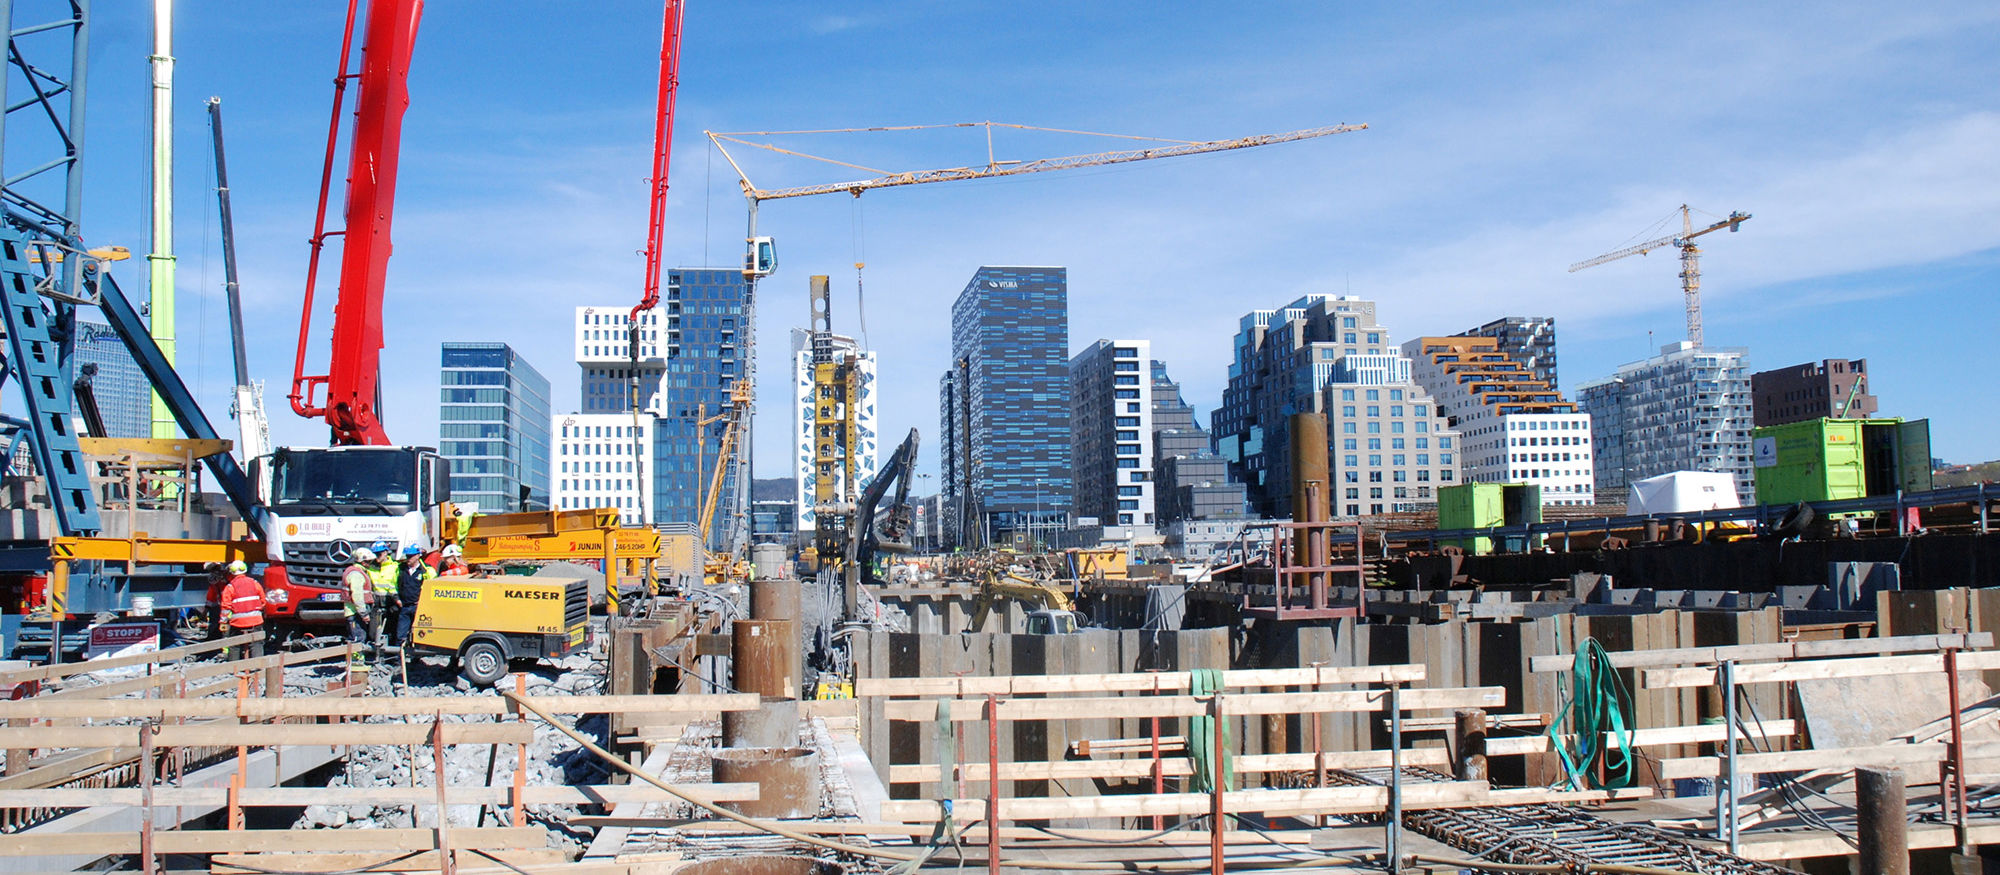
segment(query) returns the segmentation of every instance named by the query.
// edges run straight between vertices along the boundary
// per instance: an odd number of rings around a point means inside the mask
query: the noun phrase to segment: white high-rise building
[[[652,465],[654,417],[641,415],[636,424],[631,413],[557,415],[550,435],[555,451],[552,494],[556,509],[619,507],[623,524],[635,526],[648,522],[639,515],[643,506],[650,515],[653,506],[653,479],[633,459],[634,446],[642,447],[645,467]]]
[[[1709,471],[1729,473],[1735,479],[1740,503],[1754,504],[1752,442],[1753,406],[1746,348],[1704,348],[1682,341],[1664,346],[1659,355],[1621,366],[1613,376],[1586,384],[1577,391],[1579,405],[1592,416],[1595,427],[1593,452],[1598,490],[1624,492],[1632,481],[1677,471]]]
[[[1586,505],[1595,503],[1591,420],[1491,336],[1418,337],[1403,344],[1403,352],[1412,362],[1412,378],[1436,398],[1440,411],[1461,438],[1460,465],[1464,482],[1538,485],[1543,505]]]
[[[627,324],[629,309],[601,306],[575,307],[574,343],[575,359],[582,370],[581,413],[629,412],[630,377],[632,369]],[[641,409],[661,416],[665,400],[660,389],[667,368],[666,355],[669,350],[676,351],[678,331],[667,331],[661,327],[661,320],[668,318],[664,308],[657,307],[642,314],[638,365]]]
[[[1145,340],[1097,340],[1074,356],[1069,363],[1071,414],[1071,455],[1074,468],[1074,510],[1076,523],[1093,517],[1099,526],[1126,526],[1148,535],[1156,522],[1152,421],[1153,409],[1150,342]]]
[[[818,405],[814,389],[813,337],[810,331],[794,330],[792,338],[794,385],[793,423],[794,446],[793,457],[797,532],[808,533],[814,531],[817,523],[815,490]],[[857,396],[854,400],[857,446],[852,447],[857,478],[855,493],[876,474],[879,437],[876,392],[877,360],[874,351],[861,350],[853,337],[830,335],[833,353],[841,358],[853,354],[857,359]],[[839,484],[837,491],[845,491],[845,484]]]

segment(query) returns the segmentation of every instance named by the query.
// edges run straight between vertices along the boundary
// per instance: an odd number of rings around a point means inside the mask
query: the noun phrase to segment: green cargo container
[[[1541,521],[1540,486],[1527,484],[1465,483],[1438,489],[1438,529],[1455,530],[1536,523]],[[1472,555],[1483,555],[1493,552],[1492,538],[1479,538],[1444,540],[1440,546],[1457,546]],[[1530,541],[1517,536],[1504,539],[1501,549],[1506,552],[1524,552],[1530,548]],[[1534,536],[1533,547],[1539,547],[1541,536]]]
[[[1815,420],[1756,428],[1753,433],[1753,453],[1757,501],[1762,504],[1790,504],[1889,495],[1897,491],[1922,492],[1932,489],[1928,420],[1820,418]]]

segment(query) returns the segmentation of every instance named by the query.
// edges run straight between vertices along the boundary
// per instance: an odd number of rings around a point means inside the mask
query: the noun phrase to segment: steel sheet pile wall
[[[1493,714],[1554,714],[1564,703],[1565,672],[1531,673],[1532,657],[1571,654],[1579,641],[1592,636],[1613,651],[1775,643],[1782,637],[1779,610],[1759,611],[1668,611],[1648,615],[1547,617],[1518,623],[1453,621],[1426,625],[1334,623],[1256,631],[1233,647],[1226,628],[1165,632],[1094,629],[1071,635],[869,633],[855,637],[856,667],[861,678],[931,678],[1105,674],[1130,672],[1413,664],[1426,667],[1426,688],[1495,686],[1506,689],[1506,706],[1490,709]],[[895,799],[945,798],[934,774],[922,774],[920,783],[891,780],[891,767],[938,762],[936,724],[886,720],[886,697],[869,697],[861,703],[861,734],[871,759]],[[1053,722],[1023,721],[1004,726],[999,739],[1001,761],[1060,761],[1079,740],[1150,739],[1151,720],[1103,718]],[[1692,726],[1721,713],[1714,690],[1640,690],[1631,671],[1624,671],[1638,728]],[[1313,752],[1313,718],[1309,713],[1231,719],[1233,749],[1243,755]],[[1318,717],[1320,751],[1384,750],[1389,740],[1376,714],[1326,714]],[[1545,784],[1556,779],[1560,765],[1554,754],[1496,758],[1492,767],[1498,783]],[[1099,794],[1093,781],[1013,781],[1002,793],[1026,797]],[[1788,701],[1775,689],[1752,689],[1749,700],[1766,720],[1791,717]],[[982,723],[961,724],[963,762],[984,762],[986,741]],[[1441,729],[1411,734],[1410,746],[1442,748],[1447,741]],[[1161,736],[1181,735],[1179,720],[1161,719]],[[1696,745],[1660,750],[1661,757],[1696,755]],[[1655,776],[1648,766],[1640,778],[1649,784]],[[1264,779],[1270,785],[1285,779],[1275,773]]]

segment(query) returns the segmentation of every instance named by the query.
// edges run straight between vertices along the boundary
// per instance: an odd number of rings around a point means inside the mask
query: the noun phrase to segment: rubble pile
[[[437,779],[434,754],[430,746],[354,746],[343,770],[327,783],[333,787],[435,787]],[[557,729],[531,716],[536,738],[527,750],[527,786],[606,784],[613,770]],[[372,671],[370,696],[498,696],[496,690],[471,688],[442,657],[411,657],[406,662],[386,661]],[[313,805],[306,808],[294,828],[428,828],[436,825],[436,806]],[[585,652],[561,660],[517,665],[530,696],[594,695],[604,692],[603,664]],[[517,762],[514,745],[504,745],[450,745],[444,755],[446,787],[510,786]],[[568,826],[569,819],[580,812],[576,805],[530,805],[526,821],[549,832],[549,847],[574,851],[586,844],[590,832]],[[504,806],[454,805],[447,810],[451,826],[503,826],[511,823],[511,811]],[[608,744],[609,722],[601,715],[556,717],[599,744]],[[487,722],[494,718],[446,715],[440,718],[448,722]],[[513,690],[514,677],[503,678],[497,688]],[[402,718],[370,718],[370,722],[396,722]]]

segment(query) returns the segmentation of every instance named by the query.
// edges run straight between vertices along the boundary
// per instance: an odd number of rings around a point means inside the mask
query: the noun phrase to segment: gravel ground
[[[434,752],[426,745],[413,749],[401,746],[364,746],[355,748],[344,769],[327,784],[334,787],[436,787]],[[553,727],[536,720],[535,741],[529,746],[527,785],[579,785],[605,783],[612,770]],[[472,689],[442,657],[411,657],[406,669],[393,661],[375,668],[370,679],[372,696],[496,696],[494,689]],[[525,675],[530,696],[590,695],[604,692],[604,665],[596,653],[585,652],[552,662],[515,663],[516,672]],[[316,805],[306,808],[294,828],[419,828],[435,826],[436,806],[393,806],[389,807]],[[447,748],[444,767],[447,787],[511,786],[517,759],[511,746],[477,745],[452,745]],[[570,827],[567,820],[581,811],[575,805],[537,805],[529,807],[527,821],[548,831],[550,847],[576,852],[588,843],[589,831]],[[451,806],[448,813],[452,826],[476,826],[483,819],[487,825],[508,825],[510,814],[504,807]],[[608,720],[601,715],[557,717],[600,744],[607,743]],[[594,620],[594,641],[603,642],[602,619]],[[489,717],[468,718],[444,715],[446,721],[489,721]],[[496,687],[513,690],[515,681],[510,675]],[[370,722],[395,722],[388,718],[370,718]]]

